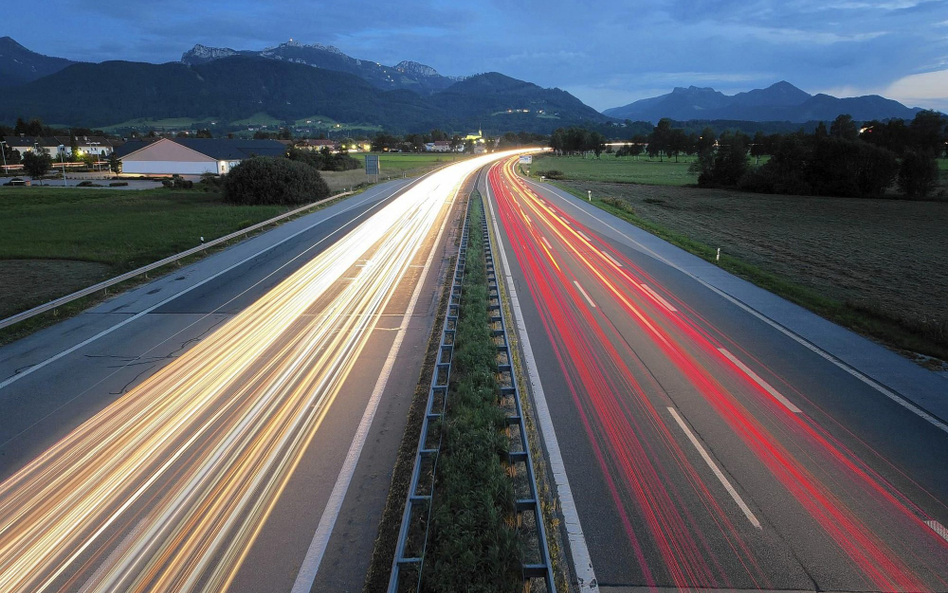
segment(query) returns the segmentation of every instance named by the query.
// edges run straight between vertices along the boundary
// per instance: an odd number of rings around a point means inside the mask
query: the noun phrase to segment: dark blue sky
[[[195,43],[244,49],[261,49],[293,38],[304,43],[334,44],[349,55],[392,65],[404,59],[423,62],[450,76],[495,70],[542,85],[566,89],[599,110],[689,85],[710,86],[729,93],[759,87],[784,79],[810,92],[828,92],[841,96],[878,92],[911,105],[948,110],[948,0],[921,2],[910,0],[861,1],[857,0],[671,0],[596,2],[521,0],[516,2],[411,0],[320,2],[305,0],[231,0],[224,2],[193,0],[39,0],[0,25],[0,35],[9,35],[33,51],[81,60],[129,59],[156,62],[175,61]]]

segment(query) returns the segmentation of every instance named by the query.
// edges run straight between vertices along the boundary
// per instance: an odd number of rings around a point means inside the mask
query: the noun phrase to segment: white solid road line
[[[889,388],[777,322],[769,318],[743,302],[704,280],[691,272],[665,258],[609,223],[580,207],[548,186],[543,186],[544,190],[550,191],[564,203],[589,216],[610,229],[653,258],[690,277],[703,286],[810,350],[880,393],[892,401],[920,417],[942,431],[948,434],[948,424],[918,406]],[[535,184],[530,180],[526,180],[529,184]]]
[[[590,237],[580,230],[579,231],[578,229],[574,231],[581,236],[585,241],[591,243],[591,241]]]
[[[663,306],[667,309],[672,312],[677,312],[677,309],[650,287],[644,283],[639,285],[647,292]]]
[[[551,414],[540,379],[539,373],[522,312],[492,200],[489,181],[485,180],[487,202],[500,256],[505,281],[516,326],[516,333],[520,342],[532,397],[543,442],[546,446],[547,456],[556,491],[569,545],[569,549],[580,593],[586,593],[598,590],[598,584],[570,485],[559,445],[556,436]]]
[[[552,246],[545,236],[541,236],[541,239],[547,248],[551,251],[554,250]]]
[[[459,190],[459,186],[451,200],[447,212],[417,281],[394,341],[374,388],[327,503],[290,593],[309,593],[315,580],[362,451],[380,402],[381,396],[386,387],[406,333],[441,239]],[[383,311],[394,292],[387,297],[385,306],[379,309]]]
[[[578,282],[574,280],[573,282],[576,287],[588,303],[592,308],[596,308],[596,305],[586,292]]]
[[[948,541],[948,529],[936,520],[929,520],[924,522],[939,536],[947,541]]]
[[[363,205],[368,200],[363,200],[326,218],[314,223],[226,268],[138,313],[133,315],[77,344],[50,357],[45,360],[28,367],[0,382],[0,390],[60,359],[146,315],[174,300],[219,277],[257,257],[331,219],[346,213]],[[311,249],[340,232],[346,226],[343,225],[282,266],[267,276],[267,279],[274,273],[300,257]],[[406,184],[373,204],[370,208],[374,207],[411,184]],[[194,325],[198,320],[188,326]],[[207,315],[216,313],[212,312]]]
[[[718,348],[719,351],[730,361],[779,402],[792,412],[798,414],[803,412],[766,381],[743,363],[725,348]]]
[[[758,529],[762,529],[760,522],[708,453],[693,433],[674,408],[669,406],[667,409],[712,471],[753,526]]]

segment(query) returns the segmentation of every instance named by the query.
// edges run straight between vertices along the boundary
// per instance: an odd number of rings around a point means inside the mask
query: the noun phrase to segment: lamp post
[[[5,146],[7,146],[7,142],[5,141],[0,141],[0,153],[2,153],[3,160],[4,174],[7,172],[7,163],[5,155]]]
[[[64,183],[64,187],[68,187],[68,183],[66,179],[66,174],[64,157],[65,147],[61,144],[58,148],[61,159],[63,176]]]

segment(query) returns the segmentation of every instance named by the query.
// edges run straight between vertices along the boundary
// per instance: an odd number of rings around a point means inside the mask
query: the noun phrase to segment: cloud
[[[910,75],[897,80],[886,87],[882,94],[888,97],[895,99],[910,106],[922,105],[948,112],[948,69],[937,71]]]

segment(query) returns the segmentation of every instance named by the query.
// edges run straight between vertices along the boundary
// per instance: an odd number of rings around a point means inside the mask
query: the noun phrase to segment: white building
[[[151,142],[128,142],[117,153],[122,165],[122,174],[157,175],[197,175],[208,173],[221,175],[226,173],[244,159],[254,156],[282,156],[287,148],[282,143],[272,140],[261,140],[177,138],[173,139],[161,138]]]

